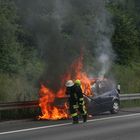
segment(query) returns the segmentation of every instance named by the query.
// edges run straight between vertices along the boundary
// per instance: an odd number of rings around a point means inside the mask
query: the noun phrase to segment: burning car
[[[65,82],[69,79],[80,79],[82,84],[81,87],[83,92],[85,96],[85,100],[88,112],[88,114],[93,115],[97,114],[102,112],[109,111],[112,113],[118,113],[119,109],[120,99],[119,101],[119,96],[118,92],[114,86],[111,81],[104,78],[98,78],[90,79],[87,74],[87,73],[83,71],[83,66],[82,59],[80,56],[80,58],[73,62],[67,73],[63,75],[62,80],[60,87],[61,88],[56,91],[52,89],[51,89],[46,85],[42,84],[39,93],[39,105],[41,109],[41,114],[38,119],[56,120],[61,119],[65,119],[71,117],[69,116],[68,107],[69,109],[67,102],[68,97],[66,97],[65,92]]]
[[[120,102],[119,93],[115,86],[110,80],[105,79],[99,80],[101,79],[97,79],[92,85],[91,87],[92,87],[93,96],[87,97],[89,96],[85,96],[85,98],[87,105],[88,113],[91,115],[93,115],[108,111],[109,111],[113,114],[118,113],[119,111]]]
[[[88,114],[93,116],[94,115],[104,112],[109,111],[113,114],[118,113],[119,111],[120,100],[118,91],[117,90],[110,80],[97,78],[95,79],[90,80],[90,84],[82,86],[83,91],[85,91],[84,94],[86,105],[88,112]],[[64,89],[57,92],[57,94],[53,93],[53,92],[43,85],[42,86],[40,90],[40,96],[41,96],[40,100],[40,104],[39,104],[42,110],[42,116],[39,116],[39,119],[55,120],[60,119],[65,119],[71,117],[69,116],[67,100],[68,98],[63,94],[65,94],[65,90]],[[89,90],[85,90],[85,88],[92,88]]]

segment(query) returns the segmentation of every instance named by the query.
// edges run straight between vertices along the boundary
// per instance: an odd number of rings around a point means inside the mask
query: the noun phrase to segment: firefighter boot
[[[85,115],[83,115],[83,122],[87,122],[87,114]]]
[[[73,124],[78,124],[79,123],[78,118],[78,116],[74,116],[76,117],[73,117]]]

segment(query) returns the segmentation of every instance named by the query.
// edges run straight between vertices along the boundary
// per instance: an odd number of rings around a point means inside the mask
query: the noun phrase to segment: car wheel
[[[119,101],[114,101],[113,104],[111,112],[110,110],[111,114],[117,114],[119,112],[120,106]]]

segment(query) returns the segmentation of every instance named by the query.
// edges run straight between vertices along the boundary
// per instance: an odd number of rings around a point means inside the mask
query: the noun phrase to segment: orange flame
[[[44,119],[53,120],[64,119],[69,117],[68,111],[68,107],[66,102],[61,106],[59,106],[55,105],[55,100],[59,98],[60,99],[65,97],[65,89],[64,84],[67,80],[71,79],[75,80],[77,79],[81,80],[82,88],[83,93],[90,97],[91,93],[91,88],[90,81],[86,73],[82,71],[83,66],[82,61],[82,57],[81,57],[75,61],[71,66],[69,71],[65,74],[62,80],[62,87],[64,88],[60,88],[60,90],[56,93],[51,90],[45,86],[43,85],[42,84],[39,93],[40,97],[39,102],[40,109],[41,107],[42,115],[38,117],[40,118],[38,119]],[[71,72],[75,71],[73,75]],[[74,75],[74,78],[73,76]]]
[[[82,89],[83,93],[87,95],[88,96],[92,95],[91,94],[91,83],[90,79],[89,79],[87,74],[83,71],[83,62],[82,64],[83,60],[83,57],[82,56],[74,62],[71,67],[71,68],[75,70],[75,79],[73,80],[79,79],[81,81]],[[69,78],[72,79],[72,78],[73,77]]]
[[[52,91],[48,89],[48,88],[43,85],[41,85],[41,88],[39,93],[40,95],[39,105],[41,109],[42,113],[42,116],[39,116],[39,119],[58,120],[56,119],[68,118],[67,107],[66,102],[63,107],[56,107],[54,104],[55,100],[57,96],[58,95],[58,97],[61,97],[62,91],[59,91],[57,95]]]

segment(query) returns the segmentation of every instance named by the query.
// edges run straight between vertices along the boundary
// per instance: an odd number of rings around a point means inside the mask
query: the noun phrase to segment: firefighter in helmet
[[[75,124],[78,123],[78,112],[82,115],[83,119],[83,122],[86,122],[87,120],[87,113],[85,105],[82,91],[81,86],[81,82],[80,80],[76,80],[74,83],[72,80],[68,80],[65,85],[66,85],[67,89],[66,88],[66,93],[69,97],[69,105],[70,113],[73,119],[73,123]]]

